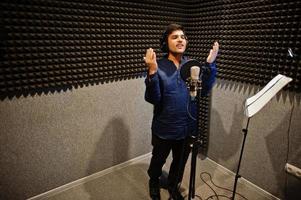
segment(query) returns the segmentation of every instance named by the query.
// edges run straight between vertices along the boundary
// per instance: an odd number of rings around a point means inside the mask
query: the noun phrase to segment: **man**
[[[170,194],[170,199],[184,199],[179,190],[180,183],[182,180],[186,163],[191,149],[189,145],[189,137],[196,134],[197,123],[195,119],[198,112],[196,102],[191,100],[185,81],[181,79],[180,72],[180,68],[189,59],[183,55],[187,47],[188,41],[182,26],[177,24],[170,24],[167,27],[160,42],[162,51],[168,54],[157,61],[156,54],[152,48],[147,49],[144,59],[149,72],[145,81],[146,86],[145,97],[146,101],[154,105],[154,112],[152,124],[152,146],[153,144],[152,156],[148,172],[149,178],[149,191],[152,199],[160,200],[160,194],[159,179],[162,173],[162,168],[165,163],[168,156],[171,150],[173,159],[169,170],[168,181],[168,190]],[[201,94],[206,95],[212,87],[215,80],[216,70],[215,60],[219,49],[219,44],[215,42],[207,58],[205,67],[211,72],[202,75],[202,89]]]

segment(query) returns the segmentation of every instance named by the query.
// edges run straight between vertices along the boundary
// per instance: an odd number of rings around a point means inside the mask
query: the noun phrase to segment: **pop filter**
[[[185,81],[187,81],[191,76],[191,67],[196,66],[200,68],[200,72],[199,75],[203,74],[202,73],[202,64],[198,61],[194,59],[191,59],[189,60],[181,66],[180,73],[182,79]]]
[[[181,77],[186,83],[188,87],[190,94],[192,100],[194,100],[197,95],[199,89],[201,89],[201,84],[200,77],[202,73],[202,67],[201,63],[196,60],[193,59],[189,60],[181,66],[180,73]]]

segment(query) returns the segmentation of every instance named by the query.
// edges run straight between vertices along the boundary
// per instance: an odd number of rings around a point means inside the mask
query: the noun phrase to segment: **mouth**
[[[183,44],[179,44],[175,46],[180,49],[184,48],[184,45]]]

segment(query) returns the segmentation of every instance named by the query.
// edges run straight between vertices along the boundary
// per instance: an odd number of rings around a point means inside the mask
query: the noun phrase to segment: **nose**
[[[183,42],[184,39],[182,37],[178,37],[178,41]]]

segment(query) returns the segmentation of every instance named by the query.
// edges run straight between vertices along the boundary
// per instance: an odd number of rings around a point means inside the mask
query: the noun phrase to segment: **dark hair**
[[[168,53],[169,49],[168,48],[168,36],[174,31],[178,30],[182,30],[186,36],[185,31],[183,26],[178,24],[172,23],[173,24],[169,24],[166,28],[163,34],[161,39],[160,40],[160,48],[164,53]],[[187,41],[188,43],[188,40]],[[187,50],[187,47],[186,48]]]

